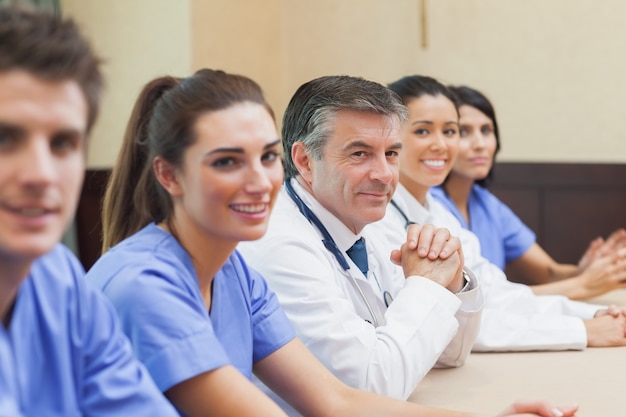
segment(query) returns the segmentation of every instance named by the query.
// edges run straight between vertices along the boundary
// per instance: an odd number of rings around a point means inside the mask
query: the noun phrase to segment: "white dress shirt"
[[[401,269],[389,260],[390,250],[385,236],[366,226],[360,235],[356,235],[322,206],[297,181],[292,180],[295,191],[326,227],[343,254],[363,235],[368,253],[369,272],[367,279],[349,257],[344,255],[351,268],[345,271],[332,253],[323,246],[320,232],[300,212],[283,187],[271,216],[267,232],[261,240],[240,243],[238,247],[249,265],[261,272],[277,295],[281,304],[295,328],[298,336],[320,361],[340,379],[350,386],[405,400],[424,376],[436,363],[440,366],[459,366],[463,364],[477,334],[482,306],[482,295],[473,276],[469,291],[456,295],[433,281],[419,276],[404,277]],[[388,292],[394,298],[388,309],[385,305],[383,293]]]
[[[528,286],[508,281],[503,271],[481,256],[479,240],[471,231],[464,229],[455,217],[428,193],[425,207],[420,204],[402,185],[398,185],[393,200],[410,220],[420,224],[430,223],[447,229],[461,240],[465,263],[477,276],[483,289],[485,300],[480,331],[473,348],[474,351],[507,351],[584,349],[587,344],[587,337],[583,319],[591,319],[597,311],[605,307],[570,300],[564,296],[550,295],[536,296]],[[388,239],[396,244],[402,239],[405,220],[397,209],[390,205],[384,219],[373,226],[387,234]]]

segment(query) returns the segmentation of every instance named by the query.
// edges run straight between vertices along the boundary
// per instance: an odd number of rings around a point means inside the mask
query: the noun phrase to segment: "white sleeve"
[[[526,285],[513,283],[507,280],[503,272],[493,264],[484,261],[482,266],[476,266],[485,292],[485,305],[480,332],[474,347],[474,351],[505,351],[586,349],[587,337],[583,319],[590,319],[602,306],[587,304],[570,300],[563,296],[538,296]]]
[[[446,367],[458,367],[463,365],[471,351],[480,330],[481,317],[484,304],[484,299],[481,286],[472,271],[465,268],[471,280],[469,289],[455,295],[460,299],[461,304],[455,315],[459,326],[458,331],[444,351],[438,360],[435,367],[439,368]]]
[[[248,263],[264,275],[294,326],[299,337],[318,359],[340,379],[350,386],[405,400],[433,365],[457,331],[458,325],[455,315],[461,302],[457,297],[439,285],[420,277],[411,277],[403,282],[403,286],[384,315],[387,324],[376,327],[366,321],[369,316],[355,307],[361,300],[337,262],[323,246],[317,237],[308,239],[300,231],[290,232],[240,245],[240,249]]]

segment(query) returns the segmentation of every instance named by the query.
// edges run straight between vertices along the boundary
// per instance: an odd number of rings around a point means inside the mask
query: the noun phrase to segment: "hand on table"
[[[578,409],[578,405],[563,407],[556,407],[544,401],[540,401],[528,402],[518,401],[501,412],[497,417],[513,416],[518,415],[535,415],[545,417],[566,417],[575,416]]]
[[[626,316],[623,310],[613,306],[607,309],[598,311],[593,319],[588,320],[584,320],[587,333],[587,345],[590,347],[599,347],[626,346]]]

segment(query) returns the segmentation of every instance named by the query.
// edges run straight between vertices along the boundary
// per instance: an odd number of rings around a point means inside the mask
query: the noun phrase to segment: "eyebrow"
[[[365,142],[360,140],[355,140],[357,141],[350,142],[344,149],[348,151],[354,148],[364,148],[371,149],[374,147],[373,146]]]
[[[207,153],[206,155],[211,155],[217,153],[238,153],[242,154],[245,152],[243,148],[217,148]],[[278,139],[265,145],[263,148],[265,150],[272,148],[280,144],[280,139]]]
[[[413,122],[412,121],[411,125],[422,124],[434,125],[434,122],[429,120],[417,120]],[[443,124],[452,124],[459,125],[459,122],[455,121],[448,121]]]
[[[1,121],[0,122],[0,131],[4,134],[15,135],[13,136],[23,137],[28,135],[28,129],[23,127],[22,125],[18,125]],[[85,132],[79,129],[71,127],[63,127],[53,132],[51,137],[76,137],[80,139],[86,139],[86,135]]]
[[[21,127],[21,126],[13,124],[0,121],[0,131],[4,132],[5,134],[18,135],[24,135],[27,131]]]
[[[374,147],[373,146],[369,144],[359,140],[352,142],[345,147],[344,150],[348,151],[355,148],[362,148],[371,149]],[[401,149],[402,147],[402,142],[398,141],[389,146],[389,149]]]

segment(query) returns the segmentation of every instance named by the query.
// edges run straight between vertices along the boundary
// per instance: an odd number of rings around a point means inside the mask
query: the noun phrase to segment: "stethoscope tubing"
[[[291,184],[290,179],[286,179],[284,183],[287,193],[294,202],[303,216],[313,225],[319,230],[323,237],[322,241],[326,249],[330,251],[338,261],[344,272],[346,272],[364,302],[369,313],[373,321],[371,323],[375,327],[379,327],[379,322],[370,303],[360,287],[355,277],[350,272],[350,266],[345,257],[339,249],[331,235],[319,219],[299,196]],[[391,295],[386,291],[387,296],[383,296],[388,307],[387,298],[391,299]]]

